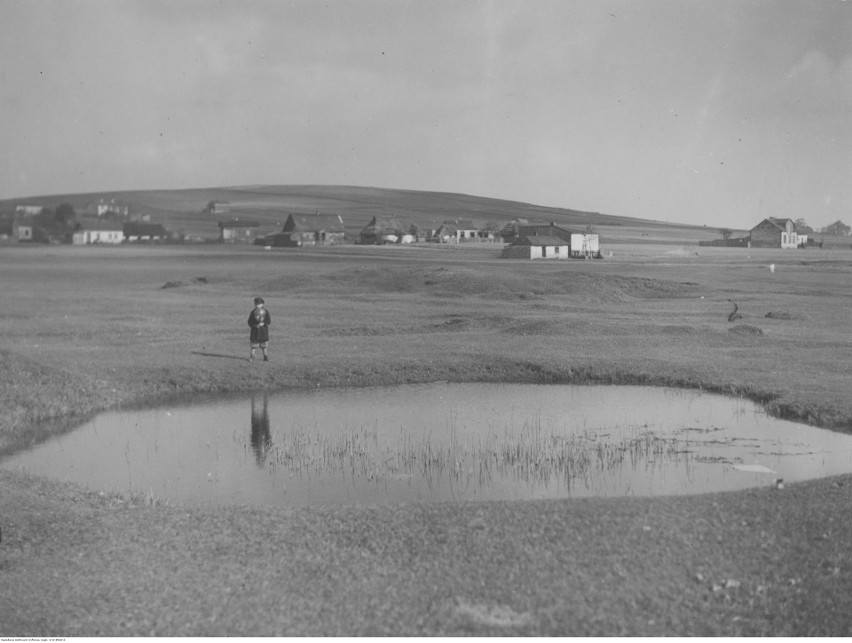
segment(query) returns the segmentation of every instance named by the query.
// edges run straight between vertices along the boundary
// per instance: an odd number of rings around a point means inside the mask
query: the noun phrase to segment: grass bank
[[[852,343],[848,331],[850,261],[816,251],[733,250],[620,245],[602,261],[558,263],[504,261],[487,248],[357,248],[265,252],[258,248],[3,248],[0,265],[6,286],[0,293],[0,453],[8,453],[112,406],[147,404],[189,394],[325,386],[363,386],[440,380],[643,384],[688,387],[752,398],[779,416],[846,431],[852,430]],[[6,472],[0,478],[0,564],[17,589],[3,589],[3,635],[194,634],[742,634],[849,633],[849,479],[822,481],[787,488],[683,499],[615,500],[270,511],[236,507],[218,513],[149,505],[140,498],[103,496]],[[271,363],[248,364],[246,317],[256,294],[264,295],[273,314]],[[68,584],[56,584],[56,569],[67,571]],[[728,321],[735,301],[740,318]],[[155,590],[164,577],[169,592]]]

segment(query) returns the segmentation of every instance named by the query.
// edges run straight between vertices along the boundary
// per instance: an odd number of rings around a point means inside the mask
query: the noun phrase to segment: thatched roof
[[[283,228],[282,232],[319,232],[323,231],[328,232],[345,232],[345,227],[341,216],[333,214],[312,214],[302,215],[290,214]]]
[[[382,216],[374,216],[371,220],[361,231],[361,236],[379,236],[389,234],[405,234],[406,230],[403,223],[394,215],[384,215]]]

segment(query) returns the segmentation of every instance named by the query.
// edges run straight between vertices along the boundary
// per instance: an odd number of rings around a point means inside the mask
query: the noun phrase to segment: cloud
[[[836,64],[823,51],[809,49],[799,61],[790,68],[778,89],[778,97],[783,104],[798,111],[817,111],[824,112],[852,105],[852,54]]]

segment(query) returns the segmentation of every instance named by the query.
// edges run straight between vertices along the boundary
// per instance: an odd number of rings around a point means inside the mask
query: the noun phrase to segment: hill
[[[164,190],[122,191],[55,195],[0,201],[0,212],[13,211],[16,205],[29,204],[55,208],[61,203],[71,203],[79,212],[102,199],[128,205],[133,213],[150,215],[152,221],[164,224],[168,229],[206,238],[218,237],[218,221],[233,218],[256,220],[271,231],[280,230],[289,214],[323,213],[340,215],[345,222],[348,239],[354,239],[373,216],[395,214],[406,224],[415,224],[422,230],[437,228],[443,221],[460,218],[469,219],[480,226],[492,223],[502,226],[516,218],[525,218],[532,222],[551,222],[570,228],[592,226],[610,242],[633,241],[691,243],[720,236],[716,228],[678,224],[504,200],[462,194],[347,186],[285,185],[281,186],[251,186]],[[210,213],[204,209],[210,201],[227,203],[227,213]]]

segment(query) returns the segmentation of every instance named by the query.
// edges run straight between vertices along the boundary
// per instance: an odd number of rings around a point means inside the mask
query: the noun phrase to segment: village
[[[298,248],[349,244],[374,245],[431,243],[442,244],[503,244],[501,257],[512,259],[541,259],[602,258],[600,237],[591,223],[581,228],[520,217],[502,224],[493,220],[479,225],[469,218],[447,219],[427,230],[394,214],[376,214],[359,226],[359,231],[355,236],[340,214],[315,212],[286,214],[284,225],[275,225],[253,218],[251,208],[233,209],[229,203],[210,201],[199,212],[215,224],[219,234],[207,237],[186,235],[151,220],[151,214],[137,214],[130,205],[103,198],[78,210],[68,203],[61,203],[54,208],[36,204],[18,204],[13,212],[0,213],[0,240],[7,243],[24,243],[92,245],[191,243],[247,244],[271,248]],[[766,217],[745,234],[735,237],[730,229],[719,229],[720,239],[697,241],[700,246],[788,249],[822,247],[823,242],[802,219]],[[850,236],[850,227],[838,221],[820,231],[823,235]]]

